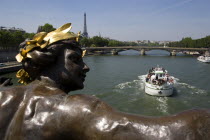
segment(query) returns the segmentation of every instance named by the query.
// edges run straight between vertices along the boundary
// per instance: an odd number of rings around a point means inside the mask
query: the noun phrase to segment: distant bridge
[[[164,50],[169,52],[171,56],[177,56],[175,55],[179,52],[197,52],[201,54],[208,53],[209,53],[210,49],[208,48],[190,48],[174,47],[160,47],[152,46],[154,47],[142,46],[124,46],[120,47],[89,47],[85,48],[87,51],[87,53],[99,53],[103,54],[110,53],[114,55],[117,55],[119,52],[129,50],[134,50],[139,51],[141,55],[145,55],[147,53],[145,53],[146,51],[155,50]]]

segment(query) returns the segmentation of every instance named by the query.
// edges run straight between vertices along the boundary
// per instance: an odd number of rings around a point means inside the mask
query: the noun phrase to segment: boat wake
[[[168,113],[168,105],[167,100],[168,102],[168,97],[158,97],[156,98],[158,102],[157,109],[158,110],[163,113]]]
[[[183,82],[179,79],[175,77],[173,77],[174,81],[174,90],[175,94],[170,97],[162,97],[150,96],[145,93],[144,88],[144,84],[146,75],[141,75],[137,77],[139,78],[138,79],[128,82],[121,83],[115,86],[114,91],[119,93],[120,94],[124,93],[124,95],[126,94],[128,99],[130,103],[142,106],[147,106],[147,108],[153,108],[152,112],[156,111],[158,115],[159,114],[162,115],[166,115],[170,114],[171,111],[174,105],[174,104],[178,103],[182,105],[187,107],[188,106],[195,105],[195,101],[194,103],[195,98],[199,98],[197,96],[202,97],[200,98],[205,98],[208,93],[207,91],[203,90],[189,84]]]
[[[207,91],[203,90],[189,84],[181,82],[180,79],[176,78],[177,77],[172,77],[174,80],[174,85],[176,94],[178,94],[189,93],[193,95],[194,94],[207,94]],[[139,93],[143,93],[141,92],[144,91],[144,84],[146,75],[140,75],[137,80],[134,80],[129,82],[121,83],[115,86],[115,89],[123,90],[128,89],[139,89]]]
[[[117,85],[116,88],[123,89],[130,88],[134,88],[138,87],[139,81],[140,80],[133,80],[132,82],[128,82],[122,83]]]
[[[202,95],[207,94],[207,91],[203,90],[189,84],[181,82],[180,81],[177,77],[176,79],[176,83],[175,86],[177,94],[180,94],[185,93],[193,95],[197,94]]]

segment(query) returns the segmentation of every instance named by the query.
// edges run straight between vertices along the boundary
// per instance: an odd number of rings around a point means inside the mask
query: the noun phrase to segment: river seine
[[[71,92],[70,94],[78,94],[78,93],[94,95],[107,103],[116,109],[125,112],[138,114],[150,116],[164,116],[180,112],[188,109],[199,108],[210,108],[210,64],[207,64],[197,61],[196,57],[187,56],[180,54],[176,56],[169,56],[169,53],[164,51],[154,51],[156,50],[148,52],[146,56],[141,56],[138,52],[134,51],[129,51],[121,52],[120,55],[114,56],[110,55],[96,56],[88,56],[83,59],[90,68],[90,72],[88,72],[85,83],[85,87],[83,90]],[[170,75],[175,77],[175,87],[173,96],[169,97],[160,97],[150,96],[144,93],[144,85],[143,81],[144,77],[150,68],[157,66],[163,67],[168,71]],[[7,76],[14,77],[15,73],[13,73],[4,75]]]

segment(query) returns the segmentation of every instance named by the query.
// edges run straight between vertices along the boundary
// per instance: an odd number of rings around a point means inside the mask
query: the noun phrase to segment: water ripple
[[[178,90],[176,91],[180,92],[184,92],[182,91],[189,93],[193,95],[194,94],[202,94],[200,95],[205,94],[207,94],[207,91],[203,90],[191,85],[187,84],[188,83],[177,82],[175,85]]]

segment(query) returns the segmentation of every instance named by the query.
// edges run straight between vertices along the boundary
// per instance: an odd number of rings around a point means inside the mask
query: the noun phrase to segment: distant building
[[[151,41],[147,40],[137,40],[137,43],[142,44],[147,44]]]
[[[165,45],[171,42],[172,41],[159,41],[160,46],[161,45]]]
[[[137,40],[136,43],[142,44],[155,43],[161,45],[167,44],[172,41],[159,41],[145,40]]]
[[[23,33],[24,33],[26,32],[22,29],[21,28],[9,27],[0,26],[0,30],[3,30],[11,32],[19,31]]]

